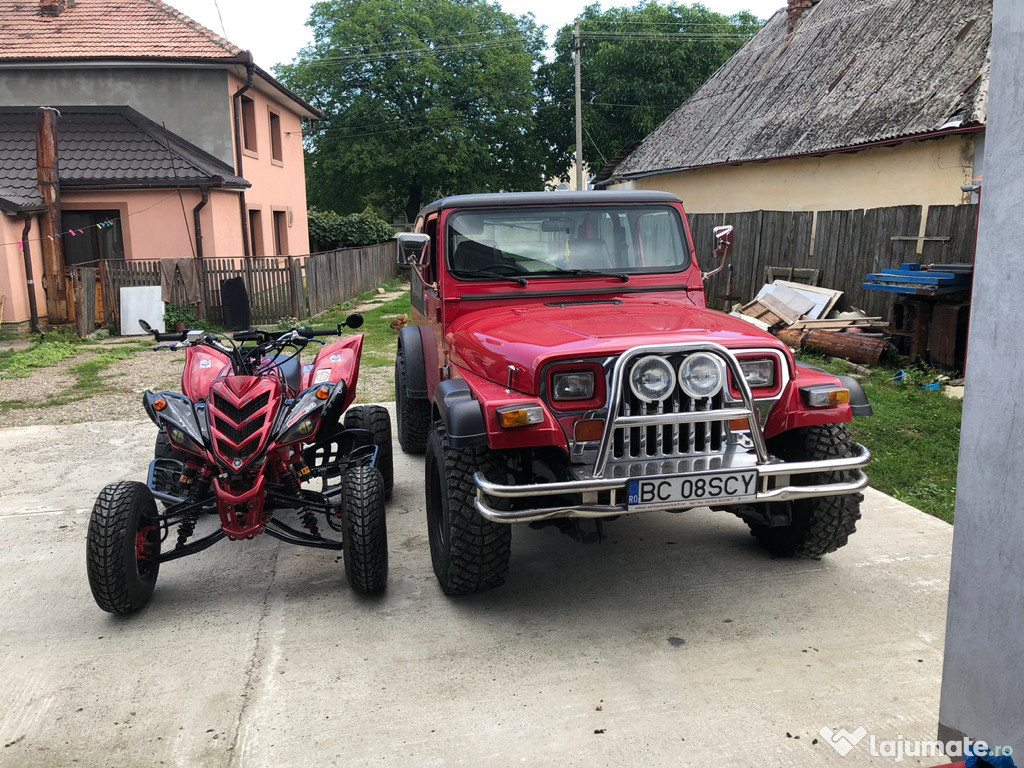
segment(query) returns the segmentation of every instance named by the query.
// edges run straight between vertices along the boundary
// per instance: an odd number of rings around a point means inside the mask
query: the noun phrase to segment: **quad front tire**
[[[504,463],[486,447],[458,450],[451,447],[443,424],[430,431],[426,446],[425,479],[428,532],[433,569],[443,591],[449,595],[470,594],[502,585],[507,577],[511,548],[511,525],[492,522],[481,516],[474,507],[476,488],[473,482],[473,474],[478,471],[491,478],[501,477],[504,472]]]
[[[392,433],[390,415],[385,407],[376,405],[351,407],[345,414],[344,423],[345,429],[364,429],[372,432],[374,444],[378,449],[378,459],[377,466],[383,478],[385,495],[390,496],[394,483]]]
[[[99,494],[91,514],[87,538],[87,574],[93,595],[100,608],[111,613],[126,614],[135,612],[145,606],[151,598],[158,575],[161,533],[154,498],[146,485],[136,482],[120,482],[107,485]]]
[[[368,466],[358,466],[349,470],[342,478],[341,506],[343,553],[346,576],[352,588],[359,592],[370,593],[382,590],[386,584],[388,572],[388,556],[384,496],[384,484],[380,473],[376,468]]]
[[[773,503],[789,506],[790,525],[773,527],[748,520],[752,535],[772,554],[782,557],[802,557],[819,558],[844,546],[856,529],[856,523],[860,518],[860,504],[864,496],[858,493]],[[787,461],[814,461],[839,458],[852,455],[852,440],[846,424],[832,424],[791,430],[769,442],[769,451]],[[849,479],[849,472],[835,472],[798,475],[793,475],[794,483],[811,485]]]
[[[399,443],[405,453],[421,455],[425,450],[430,426],[431,406],[427,399],[409,397],[406,378],[405,349],[399,348],[396,359],[395,375],[397,427]]]

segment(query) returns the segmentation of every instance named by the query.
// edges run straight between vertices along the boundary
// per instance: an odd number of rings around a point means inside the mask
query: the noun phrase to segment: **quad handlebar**
[[[154,347],[154,351],[165,349],[179,349],[200,345],[208,346],[230,357],[236,372],[253,371],[264,367],[263,355],[289,347],[297,348],[290,357],[294,357],[308,342],[313,341],[323,344],[317,337],[342,335],[344,328],[356,329],[363,325],[363,317],[358,314],[352,314],[332,329],[315,329],[310,327],[294,328],[283,331],[266,331],[255,329],[236,331],[231,336],[200,330],[189,330],[178,333],[162,333],[155,330],[144,320],[139,320],[140,327],[159,341],[175,343]],[[246,342],[257,342],[255,347],[240,346]]]

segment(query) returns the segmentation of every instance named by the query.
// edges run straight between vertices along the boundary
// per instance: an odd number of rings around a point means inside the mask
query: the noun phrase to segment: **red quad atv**
[[[775,338],[736,318],[709,309],[684,208],[676,196],[655,192],[557,192],[458,196],[439,200],[421,210],[414,233],[399,234],[400,258],[411,265],[412,324],[400,333],[396,363],[398,438],[406,453],[426,453],[425,484],[429,539],[434,570],[444,593],[464,594],[501,585],[508,574],[512,523],[552,524],[579,540],[600,540],[602,520],[653,509],[677,512],[694,507],[720,508],[745,519],[756,539],[775,555],[819,557],[844,545],[855,530],[870,451],[852,442],[846,424],[853,415],[871,415],[859,383],[796,363],[790,349]],[[715,255],[723,261],[732,244],[732,227],[719,227]],[[595,519],[596,531],[582,533],[585,518]]]
[[[142,400],[147,413],[160,429],[147,483],[121,482],[107,485],[99,495],[91,515],[87,543],[87,572],[94,599],[103,610],[124,615],[142,609],[151,597],[161,564],[204,550],[225,537],[231,540],[251,539],[263,533],[296,545],[343,551],[346,576],[354,590],[370,593],[385,588],[388,566],[384,500],[393,483],[390,416],[381,406],[359,406],[346,410],[354,400],[363,338],[360,333],[323,347],[311,365],[301,365],[299,355],[306,345],[362,325],[361,315],[351,315],[333,330],[293,329],[285,332],[241,331],[229,337],[197,330],[176,334],[154,333],[157,341],[174,341],[158,349],[187,349],[181,394],[145,392]],[[192,539],[203,512],[219,515],[219,527],[199,538]],[[320,521],[341,534],[340,540],[321,535]],[[316,477],[323,481],[320,492],[300,486]],[[294,513],[302,530],[285,522],[287,512]],[[173,547],[166,546],[172,531],[176,537]],[[164,502],[159,511],[153,497]]]

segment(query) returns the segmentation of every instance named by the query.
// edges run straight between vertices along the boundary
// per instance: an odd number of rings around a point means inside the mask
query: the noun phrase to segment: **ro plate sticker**
[[[314,379],[314,383],[323,383],[328,381],[330,377],[330,369],[321,369],[316,372]]]
[[[329,359],[331,363],[338,363],[342,362],[342,356],[339,354],[332,354]]]
[[[201,359],[199,363],[200,369],[208,369],[212,367],[212,360],[208,359]]]

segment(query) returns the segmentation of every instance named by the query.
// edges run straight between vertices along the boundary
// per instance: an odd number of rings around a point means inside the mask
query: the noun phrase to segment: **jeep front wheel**
[[[790,524],[783,526],[770,527],[747,519],[752,535],[772,554],[782,557],[808,557],[817,559],[844,546],[855,531],[863,495],[858,493],[773,503],[773,507],[788,505]],[[769,451],[787,461],[819,461],[852,455],[852,441],[848,428],[842,424],[832,424],[792,430],[770,441]],[[812,485],[849,479],[850,472],[793,475],[794,484]]]
[[[405,349],[399,348],[396,358],[395,373],[397,430],[399,443],[405,453],[414,454],[422,454],[426,447],[430,421],[430,404],[427,399],[409,397],[406,378]]]
[[[428,532],[433,569],[444,593],[450,595],[470,594],[499,586],[505,582],[508,571],[511,547],[511,526],[487,521],[475,509],[476,488],[473,482],[473,474],[478,471],[493,479],[504,473],[504,463],[488,448],[455,449],[450,446],[444,426],[439,425],[429,432],[426,447],[425,480]]]

